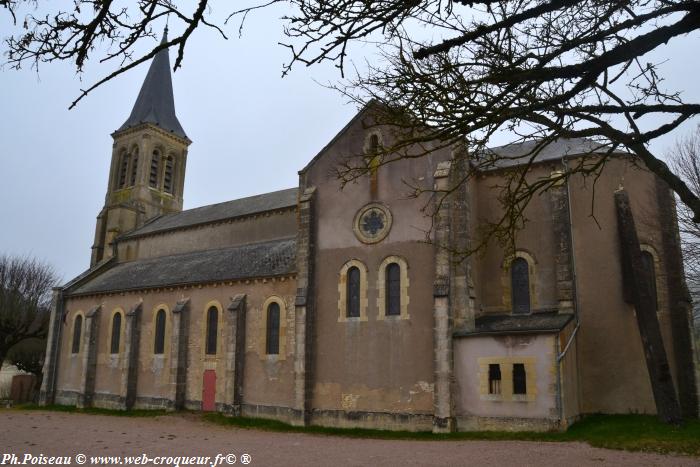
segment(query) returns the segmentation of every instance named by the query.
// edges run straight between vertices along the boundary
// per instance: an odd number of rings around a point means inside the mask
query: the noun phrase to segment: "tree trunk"
[[[634,306],[651,384],[659,418],[666,423],[678,425],[682,422],[682,417],[670,370],[653,299],[651,284],[642,263],[642,255],[627,192],[619,189],[615,194],[615,200],[622,257],[623,273],[627,275],[625,279],[626,291]]]
[[[8,350],[10,349],[0,348],[0,371],[1,371],[8,353]]]

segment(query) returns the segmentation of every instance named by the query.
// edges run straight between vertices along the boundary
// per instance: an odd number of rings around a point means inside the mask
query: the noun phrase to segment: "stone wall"
[[[216,402],[218,410],[232,412],[233,386],[226,382],[231,370],[227,365],[232,353],[226,344],[236,315],[227,309],[233,298],[242,294],[246,295],[245,345],[242,349],[246,377],[240,390],[243,404],[293,408],[294,398],[294,364],[295,330],[294,298],[297,284],[293,276],[210,285],[72,298],[67,299],[59,366],[56,402],[61,403],[124,409],[129,398],[134,408],[158,408],[173,409],[184,407],[197,410],[201,408],[203,371],[209,370],[217,371]],[[72,328],[75,317],[100,306],[101,312],[92,317],[96,321],[94,345],[94,376],[90,378],[87,334],[83,334],[84,342],[78,354],[71,354]],[[283,306],[280,355],[265,355],[265,306],[272,298]],[[219,311],[216,355],[205,355],[206,311],[215,306]],[[167,311],[164,355],[154,355],[155,315],[160,308]],[[119,353],[111,354],[112,319],[115,313],[123,313],[130,310],[123,319]],[[139,314],[137,337],[126,326]],[[137,349],[129,346],[131,338],[138,342]]]

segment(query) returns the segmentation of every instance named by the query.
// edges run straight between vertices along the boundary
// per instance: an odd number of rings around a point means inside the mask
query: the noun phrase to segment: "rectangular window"
[[[527,394],[526,376],[525,365],[521,363],[517,363],[513,365],[513,394],[518,395],[518,394],[522,395]]]
[[[501,394],[501,373],[499,364],[489,364],[489,394],[493,394],[496,395]]]

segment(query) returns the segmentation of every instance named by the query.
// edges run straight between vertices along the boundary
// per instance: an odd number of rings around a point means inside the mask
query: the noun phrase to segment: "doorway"
[[[216,370],[205,370],[203,377],[202,404],[202,411],[216,411]]]

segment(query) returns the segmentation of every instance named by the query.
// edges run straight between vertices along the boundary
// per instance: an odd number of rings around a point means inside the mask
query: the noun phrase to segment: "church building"
[[[41,396],[42,403],[118,409],[187,409],[280,420],[296,425],[414,430],[562,430],[586,413],[655,413],[656,408],[634,308],[625,299],[613,194],[622,186],[629,193],[647,274],[652,280],[659,322],[674,384],[685,413],[697,416],[697,399],[687,297],[680,258],[673,196],[667,186],[627,154],[613,154],[595,184],[595,219],[591,216],[593,189],[592,181],[575,175],[532,199],[525,211],[528,221],[516,235],[514,252],[493,241],[465,259],[458,255],[475,245],[483,226],[498,219],[501,210],[497,189],[536,143],[515,144],[491,150],[500,160],[489,169],[475,169],[460,151],[427,142],[427,155],[374,166],[367,173],[342,187],[335,171],[357,154],[372,158],[380,147],[391,147],[392,128],[374,123],[372,103],[363,109],[299,172],[299,185],[289,189],[183,210],[184,185],[190,139],[176,117],[168,51],[155,55],[130,116],[115,132],[105,205],[98,216],[89,270],[55,290]],[[533,179],[553,177],[581,158],[602,157],[600,146],[586,139],[552,141],[538,154],[527,175]],[[406,181],[418,184],[423,192],[413,197]],[[455,188],[469,170],[480,170]]]

